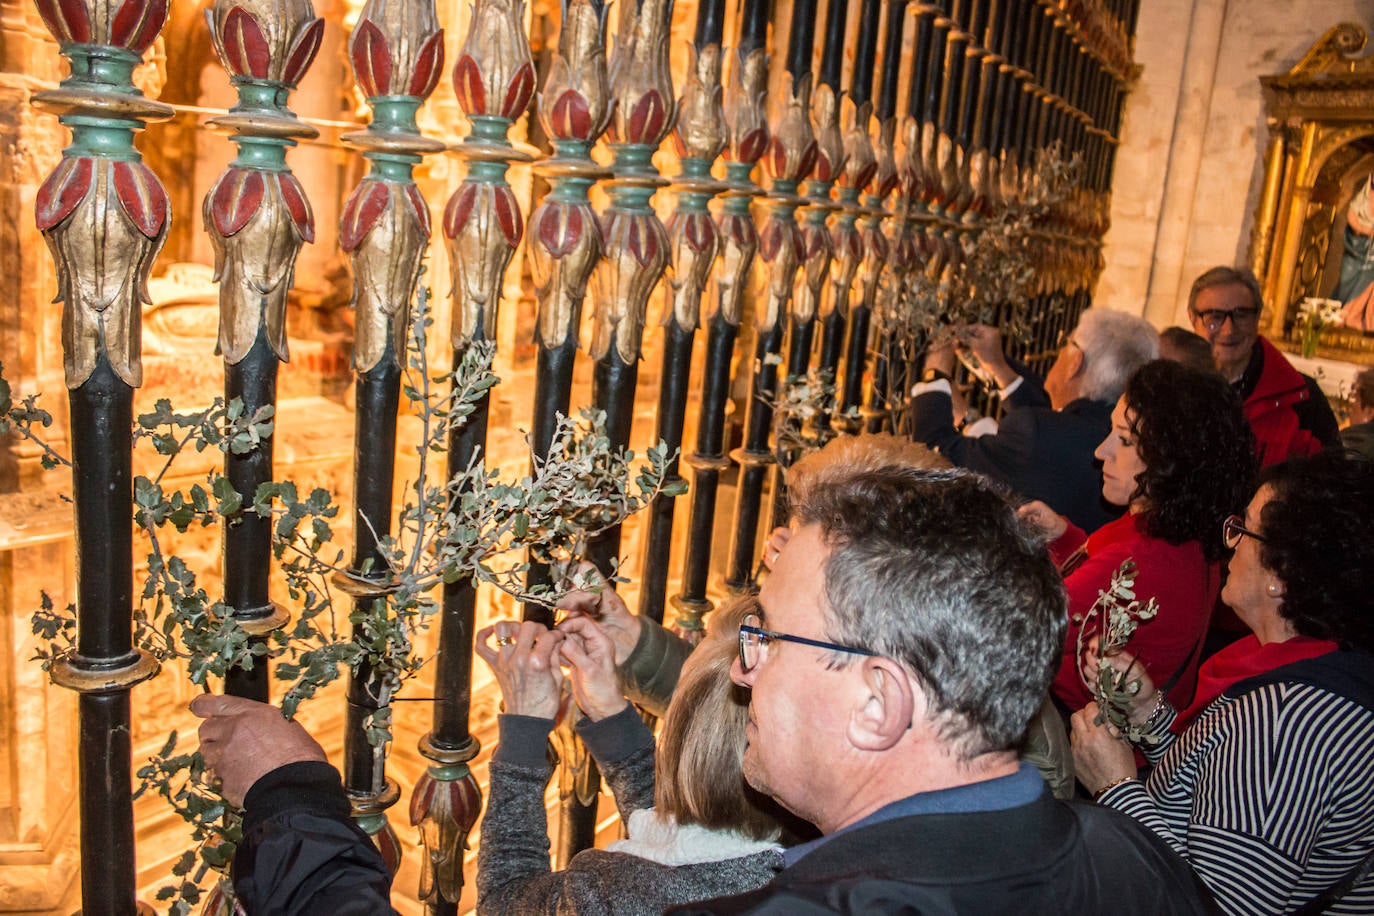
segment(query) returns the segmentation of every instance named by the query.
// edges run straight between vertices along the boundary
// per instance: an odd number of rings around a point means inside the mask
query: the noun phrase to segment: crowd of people
[[[1220,267],[1198,277],[1187,303],[1193,327],[1161,335],[1140,319],[1100,309],[1085,311],[1043,381],[1006,353],[995,329],[974,325],[960,338],[1000,390],[1004,410],[996,431],[973,437],[955,427],[955,352],[932,348],[912,401],[911,436],[844,436],[792,466],[786,484],[791,521],[765,541],[760,588],[715,610],[699,646],[630,611],[613,589],[569,594],[558,627],[507,619],[477,633],[477,652],[493,669],[504,700],[479,846],[476,904],[480,913],[621,914],[661,913],[1374,913],[1374,464],[1374,370],[1356,380],[1350,428],[1341,432],[1322,392],[1258,334],[1261,301],[1252,275]],[[317,743],[271,705],[207,694],[194,700],[204,756],[245,818],[232,879],[246,913],[387,913],[390,877],[376,849],[349,817],[348,797]],[[551,870],[543,791],[552,773],[547,741],[570,696],[575,730],[607,778],[624,825],[623,838]],[[1129,598],[1159,608],[1121,645],[1094,606],[1128,560],[1137,568]],[[638,710],[662,717],[657,740]]]

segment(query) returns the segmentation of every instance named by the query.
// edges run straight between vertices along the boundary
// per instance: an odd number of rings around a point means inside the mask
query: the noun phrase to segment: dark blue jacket
[[[1122,509],[1108,505],[1101,497],[1101,468],[1092,455],[1109,431],[1113,404],[1085,399],[1077,399],[1056,412],[1032,377],[1023,376],[1023,383],[1006,399],[997,434],[975,438],[965,437],[954,428],[950,396],[935,391],[912,399],[912,438],[936,449],[957,466],[980,472],[1009,485],[1019,495],[1028,500],[1041,500],[1089,534],[1120,515]]]

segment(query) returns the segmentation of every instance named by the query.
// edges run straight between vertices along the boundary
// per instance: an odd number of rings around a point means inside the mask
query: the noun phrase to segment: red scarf
[[[1180,735],[1206,707],[1232,685],[1249,678],[1266,673],[1284,665],[1326,654],[1339,648],[1337,643],[1299,635],[1284,641],[1261,645],[1256,636],[1252,633],[1226,647],[1204,662],[1199,669],[1194,702],[1178,715],[1170,729]]]

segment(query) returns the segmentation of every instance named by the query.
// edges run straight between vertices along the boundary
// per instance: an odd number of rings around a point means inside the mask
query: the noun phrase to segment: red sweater
[[[1335,651],[1339,648],[1337,643],[1299,635],[1282,642],[1262,644],[1251,634],[1223,648],[1200,666],[1196,694],[1191,705],[1185,709],[1181,709],[1170,727],[1171,731],[1181,735],[1203,710],[1232,685],[1289,664]]]
[[[1141,514],[1128,514],[1086,537],[1087,558],[1064,579],[1069,598],[1069,624],[1062,663],[1052,685],[1053,694],[1073,711],[1083,708],[1092,698],[1077,673],[1077,639],[1081,621],[1126,558],[1134,559],[1138,569],[1134,592],[1139,600],[1158,599],[1158,616],[1140,624],[1124,650],[1136,654],[1156,685],[1163,686],[1182,668],[1183,672],[1166,695],[1177,710],[1187,707],[1193,696],[1198,662],[1198,650],[1221,584],[1219,564],[1206,561],[1199,542],[1173,545],[1144,533]],[[1049,547],[1053,558],[1060,563],[1085,542],[1084,532],[1072,526]]]

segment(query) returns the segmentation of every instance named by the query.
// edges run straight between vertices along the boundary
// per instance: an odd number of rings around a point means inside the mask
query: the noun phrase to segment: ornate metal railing
[[[592,395],[613,445],[629,446],[649,304],[663,301],[655,436],[676,451],[693,428],[690,517],[678,519],[671,495],[654,501],[644,540],[639,611],[659,621],[677,569],[676,626],[696,635],[718,589],[751,587],[761,527],[786,516],[771,417],[784,380],[814,371],[835,383],[814,424],[818,434],[897,428],[918,350],[981,286],[969,253],[1000,215],[1041,193],[1047,160],[1078,160],[1076,185],[1035,218],[1023,240],[1035,268],[1020,353],[1037,362],[1088,303],[1097,274],[1136,10],[1134,0],[1065,4],[1040,0],[861,0],[793,1],[785,15],[786,54],[769,87],[769,0],[701,0],[689,63],[673,88],[667,0],[622,2],[608,52],[605,3],[563,0],[537,111],[552,154],[536,167],[549,186],[530,218],[528,273],[537,303],[530,438],[537,458],[547,454],[558,414],[570,411],[586,292]],[[142,289],[167,231],[169,200],[131,142],[137,129],[172,112],[134,89],[131,73],[160,30],[167,8],[151,0],[37,0],[72,75],[33,100],[71,130],[71,144],[37,196],[37,219],[57,263],[72,417],[79,623],[77,652],[54,668],[53,680],[79,691],[83,911],[128,914],[135,908],[128,690],[158,667],[131,646],[131,475],[127,432],[139,378]],[[431,215],[414,170],[447,149],[466,169],[441,219],[454,298],[450,342],[455,366],[475,343],[494,341],[506,270],[525,237],[520,201],[507,180],[508,166],[531,158],[507,138],[530,104],[537,83],[522,0],[477,0],[452,74],[455,99],[471,130],[460,142],[421,134],[416,117],[445,67],[436,0],[367,0],[348,38],[348,59],[372,120],[343,139],[369,169],[343,205],[339,244],[352,263],[356,400],[353,555],[345,590],[353,602],[372,603],[391,589],[377,545],[392,529],[397,413],[410,305],[431,235]],[[235,108],[209,121],[236,146],[236,156],[205,198],[204,217],[216,254],[226,395],[253,411],[274,406],[278,366],[288,357],[286,306],[296,254],[315,234],[304,183],[287,166],[287,151],[316,133],[285,106],[318,51],[325,25],[306,1],[217,0],[208,17],[211,40],[239,95]],[[419,894],[433,913],[457,912],[466,839],[480,808],[470,717],[475,583],[463,578],[444,587],[431,727],[419,746],[426,765],[409,810],[425,847]],[[362,664],[351,673],[345,736],[345,782],[360,821],[395,858],[401,852],[385,813],[403,794],[365,724],[391,701]],[[287,618],[271,599],[270,519],[251,519],[224,531],[224,602],[252,639],[264,639]],[[593,841],[598,777],[576,741],[560,733],[565,805],[558,849],[563,860]],[[245,500],[273,474],[271,438],[227,460],[226,475]],[[451,476],[487,447],[489,406],[486,400],[447,443]],[[739,448],[733,451],[727,412],[734,363],[747,388]],[[231,671],[226,691],[267,699],[267,668]],[[619,529],[595,537],[589,557],[606,567],[623,552]],[[674,128],[679,168],[668,181],[652,158]],[[733,503],[728,550],[714,536],[720,499]],[[705,327],[696,412],[690,398],[698,326]],[[673,211],[665,227],[653,205],[657,190],[671,185]],[[608,126],[609,165],[592,153]],[[592,195],[599,182],[609,202],[598,217]],[[528,584],[547,583],[548,571],[532,563]],[[760,160],[769,179],[762,194],[753,171]]]

